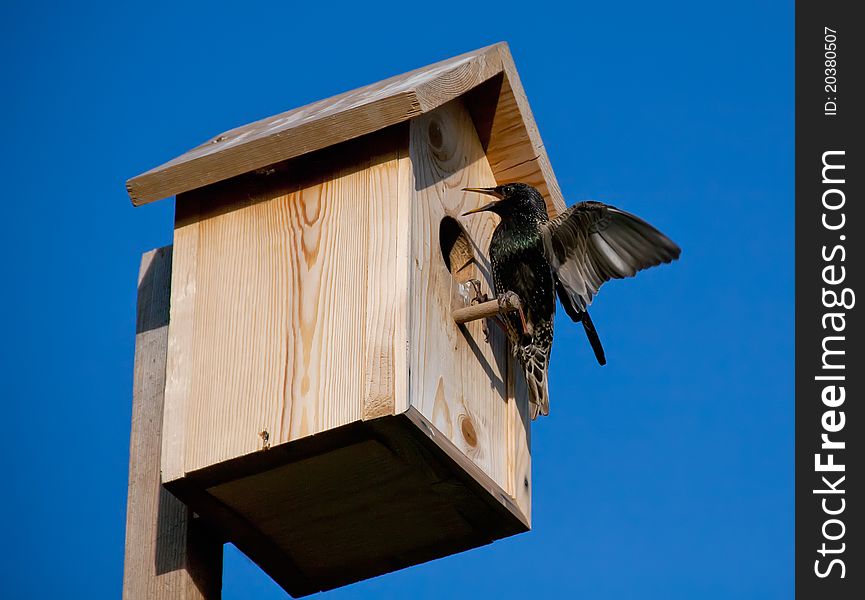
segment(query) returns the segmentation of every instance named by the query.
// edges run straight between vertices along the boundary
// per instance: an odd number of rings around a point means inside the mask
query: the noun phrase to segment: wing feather
[[[600,202],[581,202],[571,207],[554,220],[541,225],[545,253],[556,273],[558,279],[576,309],[585,311],[603,283],[612,279],[631,277],[641,270],[677,259],[681,249],[661,232],[637,216]]]

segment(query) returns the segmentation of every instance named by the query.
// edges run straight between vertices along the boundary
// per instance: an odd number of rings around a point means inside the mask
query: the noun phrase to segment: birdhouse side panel
[[[397,257],[399,219],[407,213],[399,210],[400,154],[406,163],[406,131],[385,133],[293,161],[287,169],[204,188],[179,196],[174,249],[180,268],[174,271],[166,405],[166,450],[174,456],[163,459],[167,480],[217,463],[372,416],[391,414],[400,381],[395,366],[397,325],[405,321],[406,274],[398,281]]]
[[[465,187],[495,186],[496,182],[468,111],[459,98],[411,121],[409,150],[413,172],[410,342],[410,402],[469,459],[482,469],[503,491],[515,499],[528,520],[530,509],[526,494],[517,494],[517,480],[521,486],[530,480],[530,456],[525,394],[517,398],[511,357],[504,334],[490,322],[487,342],[482,320],[457,327],[452,318],[452,295],[456,289],[469,294],[465,281],[477,278],[488,294],[493,288],[486,252],[498,218],[490,213],[461,217],[464,212],[480,205],[484,198],[461,191]],[[443,218],[449,228],[459,233],[465,252],[461,257],[444,257]]]

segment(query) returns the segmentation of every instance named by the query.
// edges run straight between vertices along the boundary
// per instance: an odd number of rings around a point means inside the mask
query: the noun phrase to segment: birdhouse
[[[481,545],[531,528],[530,418],[525,384],[502,331],[479,320],[457,325],[452,311],[472,302],[476,279],[484,292],[492,289],[486,253],[497,216],[460,217],[484,199],[461,189],[514,181],[529,182],[542,192],[553,215],[564,205],[506,44],[498,44],[225,132],[126,184],[135,206],[176,195],[161,466],[163,484],[228,541],[233,542],[291,594],[303,596]]]

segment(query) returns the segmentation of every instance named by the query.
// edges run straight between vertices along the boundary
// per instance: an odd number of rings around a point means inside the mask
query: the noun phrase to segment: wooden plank
[[[483,136],[491,168],[498,182],[521,181],[535,185],[544,195],[552,217],[562,211],[565,205],[506,42],[498,43],[466,54],[225,132],[178,157],[128,181],[127,188],[133,204],[139,205],[215,183],[385,128],[436,109],[447,102],[494,80],[498,81],[496,93],[482,102],[481,111],[488,112],[492,104],[491,131]]]
[[[195,320],[197,269],[200,225],[198,217],[200,208],[198,198],[194,197],[183,199],[178,199],[175,218],[175,231],[173,251],[173,266],[171,274],[171,300],[166,373],[162,447],[162,477],[166,482],[181,478],[185,472],[186,416],[194,369],[193,345]]]
[[[440,243],[440,224],[446,216],[460,220],[476,256],[466,277],[482,280],[487,291],[491,289],[489,265],[484,255],[497,219],[489,212],[462,219],[461,213],[478,206],[479,197],[463,192],[462,188],[495,185],[495,180],[485,157],[470,116],[459,99],[411,121],[409,149],[413,168],[411,241],[412,251],[410,299],[410,403],[484,472],[503,489],[508,490],[508,395],[506,390],[508,353],[504,334],[495,328],[490,329],[490,343],[485,342],[481,322],[477,321],[458,327],[453,321],[451,313],[452,277],[445,264]]]
[[[463,480],[482,489],[488,494],[488,498],[512,515],[524,526],[526,530],[530,529],[530,514],[526,513],[514,498],[512,494],[507,493],[472,461],[467,458],[463,452],[446,437],[442,435],[432,423],[415,407],[410,407],[405,415],[433,444],[453,461],[459,468],[455,470]]]
[[[413,210],[411,205],[413,180],[413,173],[408,144],[400,144],[398,155],[398,190],[399,204],[397,242],[397,250],[394,285],[398,286],[402,302],[397,309],[394,342],[394,360],[396,367],[394,375],[394,414],[404,413],[409,408],[409,352],[411,336],[409,313],[411,282],[411,223]]]
[[[394,557],[428,543],[429,538],[461,537],[471,533],[473,529],[453,509],[434,495],[427,492],[423,472],[396,460],[393,452],[379,441],[371,439],[256,475],[210,488],[209,493],[241,514],[249,517],[250,522],[281,547],[291,552],[302,573],[311,580],[334,579],[350,579],[352,572],[374,570],[376,566],[393,561]]]
[[[228,541],[253,560],[279,585],[295,597],[316,592],[317,588],[300,571],[294,563],[291,553],[278,546],[250,523],[246,518],[218,500],[189,478],[176,481],[171,487],[173,492],[192,508],[201,516],[199,520],[207,524],[211,531],[218,532]],[[248,490],[255,495],[257,490]]]
[[[544,195],[550,216],[554,217],[565,209],[565,203],[550,163],[509,49],[507,44],[498,47],[503,68],[504,75],[492,122],[490,138],[486,150],[487,157],[498,182],[523,182],[535,186]]]
[[[216,599],[220,597],[222,568],[222,542],[210,536],[193,520],[191,511],[160,485],[160,436],[162,427],[172,251],[170,246],[143,254],[139,276],[137,329],[135,357],[129,479],[123,588],[123,598],[131,600],[142,598],[174,600],[183,599]]]
[[[139,205],[204,186],[394,125],[433,109],[477,85],[502,70],[498,44],[461,55],[426,67],[320,101],[222,133],[175,159],[129,180],[126,187],[134,204]]]
[[[399,304],[405,305],[406,286],[395,279],[396,228],[403,216],[398,209],[399,145],[406,144],[407,131],[400,127],[304,157],[274,175],[230,181],[180,196],[175,249],[184,262],[175,272],[177,291],[172,298],[172,322],[169,334],[172,354],[168,374],[172,437],[166,440],[165,480],[170,482],[194,470],[342,425],[371,415],[392,414],[396,382],[395,367]]]
[[[513,500],[416,410],[410,407],[406,413],[354,423],[285,445],[237,459],[229,471],[220,466],[193,473],[176,487],[195,508],[224,526],[228,539],[239,546],[290,594],[300,596],[336,587],[489,543],[493,540],[528,530],[527,520]]]
[[[388,155],[387,168],[372,167],[370,171],[366,194],[369,199],[366,212],[367,241],[366,280],[364,354],[365,359],[364,378],[364,397],[362,415],[364,420],[394,414],[396,403],[404,404],[405,388],[397,373],[406,370],[406,362],[399,362],[406,354],[397,347],[407,339],[406,309],[408,282],[408,272],[404,256],[407,250],[406,231],[401,227],[410,209],[410,197],[406,189],[400,189],[400,170],[405,168],[404,161],[408,151],[408,128],[403,124],[396,135],[394,156]]]

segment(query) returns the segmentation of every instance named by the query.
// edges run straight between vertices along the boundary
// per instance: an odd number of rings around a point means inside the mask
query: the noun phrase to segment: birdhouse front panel
[[[168,482],[193,471],[369,417],[393,413],[395,398],[405,399],[405,348],[405,319],[407,291],[407,237],[406,190],[400,188],[401,149],[407,145],[407,127],[399,127],[291,161],[287,165],[183,194],[177,203],[166,403],[183,411],[166,419],[163,476]]]

